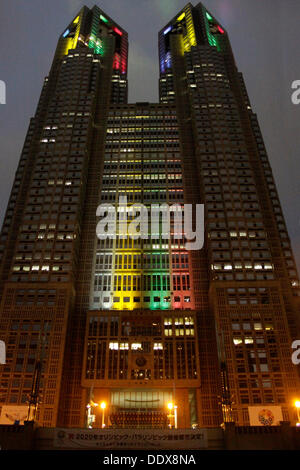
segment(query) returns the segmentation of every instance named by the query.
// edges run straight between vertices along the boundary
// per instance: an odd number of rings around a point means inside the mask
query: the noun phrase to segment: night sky
[[[300,192],[299,188],[300,162],[300,107],[291,103],[291,83],[295,80],[300,80],[299,32],[300,0],[204,0],[204,4],[228,31],[238,67],[244,76],[253,109],[257,113],[272,167],[298,266],[300,269]],[[1,0],[0,39],[1,46],[0,79],[6,81],[7,93],[7,104],[0,107],[0,224],[2,222],[13,180],[30,117],[34,115],[44,78],[48,73],[53,57],[58,37],[83,5],[92,7],[96,1],[64,0]],[[157,34],[162,27],[186,5],[186,0],[101,0],[96,4],[129,33],[129,101],[158,101],[158,67]]]

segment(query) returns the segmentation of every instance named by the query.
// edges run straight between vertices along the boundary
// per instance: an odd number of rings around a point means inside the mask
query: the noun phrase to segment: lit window
[[[238,345],[242,343],[242,339],[240,338],[235,338],[233,339],[234,345]]]

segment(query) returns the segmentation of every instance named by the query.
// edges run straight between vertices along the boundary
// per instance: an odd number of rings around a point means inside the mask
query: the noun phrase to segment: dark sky
[[[243,72],[253,108],[259,119],[283,208],[297,263],[300,268],[300,192],[299,188],[300,162],[300,107],[291,103],[291,83],[300,78],[299,32],[300,0],[204,0],[204,4],[218,19],[228,31],[239,70]],[[64,0],[1,0],[0,41],[1,46],[0,79],[7,83],[7,105],[0,105],[0,220],[1,225],[30,117],[34,115],[44,76],[48,74],[58,37],[84,3],[91,8],[96,1]],[[129,101],[158,101],[158,69],[157,32],[188,2],[184,0],[99,0],[97,5],[129,32]]]

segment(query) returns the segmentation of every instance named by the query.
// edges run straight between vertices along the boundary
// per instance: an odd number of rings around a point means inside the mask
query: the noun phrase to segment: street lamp
[[[100,405],[100,406],[102,410],[102,428],[106,427],[105,426],[105,415],[106,403],[104,402],[103,401]]]
[[[174,419],[175,429],[177,429],[177,405],[174,405]]]
[[[294,404],[296,408],[297,412],[297,417],[298,423],[297,421],[296,426],[300,426],[300,401],[298,400],[296,400]]]
[[[170,401],[167,405],[168,409],[170,410],[170,414],[167,416],[170,418],[170,422],[169,427],[171,427],[171,418],[174,418],[174,426],[176,430],[177,428],[177,411],[178,407],[171,402]],[[171,414],[171,412],[174,408],[174,414]]]
[[[88,404],[86,408],[87,408],[87,424],[88,428],[92,428],[95,421],[95,414],[93,413],[94,409],[94,407],[96,407],[99,405],[91,400],[89,404]]]

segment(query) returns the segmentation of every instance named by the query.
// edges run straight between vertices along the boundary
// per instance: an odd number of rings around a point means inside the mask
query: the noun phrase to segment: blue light
[[[67,35],[68,37],[68,35],[70,32],[70,31],[68,28],[63,34],[64,39]]]
[[[172,59],[170,51],[169,53],[168,51],[165,57],[165,63],[167,68],[171,68],[172,66]]]
[[[172,30],[172,26],[170,26],[167,28],[166,29],[163,33],[165,35],[168,33]]]

